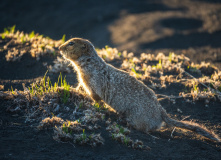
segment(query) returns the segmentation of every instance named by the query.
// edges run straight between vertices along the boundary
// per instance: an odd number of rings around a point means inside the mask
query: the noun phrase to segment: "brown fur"
[[[126,72],[118,69],[106,63],[98,56],[94,47],[88,40],[78,38],[74,38],[69,40],[59,47],[61,54],[73,64],[78,74],[79,85],[78,88],[83,88],[94,100],[98,101],[102,100],[117,111],[117,112],[126,116],[128,122],[135,128],[142,131],[147,132],[156,130],[161,128],[163,122],[167,123],[168,125],[186,129],[193,131],[215,141],[220,141],[219,137],[212,132],[195,123],[185,122],[178,121],[170,118],[162,107],[158,101],[156,96],[153,90],[149,88],[140,81],[135,78],[131,76]]]

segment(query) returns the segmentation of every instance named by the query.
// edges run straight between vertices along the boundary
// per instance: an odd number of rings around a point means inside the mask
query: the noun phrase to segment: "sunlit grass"
[[[11,87],[11,93],[14,94],[15,94],[15,93],[12,86]]]
[[[60,72],[60,77],[59,75],[60,79],[60,84],[62,85],[60,85],[63,89],[63,95],[61,95],[62,97],[62,101],[63,103],[67,103],[70,96],[70,86],[67,82],[65,78],[62,80],[62,75]],[[58,85],[59,83],[59,78],[58,79]]]
[[[1,37],[3,40],[7,38],[10,39],[10,43],[5,44],[2,49],[8,51],[8,53],[6,56],[7,61],[14,61],[19,60],[24,53],[30,53],[32,57],[37,59],[38,61],[42,55],[46,54],[50,54],[54,56],[56,56],[59,52],[58,48],[61,44],[65,42],[65,35],[63,35],[62,39],[57,41],[53,40],[49,37],[45,37],[44,35],[40,35],[34,31],[33,31],[29,33],[25,33],[15,29],[15,24],[14,26],[5,28],[3,33],[1,33]],[[22,47],[22,52],[13,52],[10,50],[21,50],[21,46],[15,44],[21,44],[26,46]],[[10,49],[7,48],[9,47]]]
[[[158,64],[154,65],[152,65],[152,68],[162,69],[162,60],[160,58]]]
[[[191,62],[188,58],[183,55],[177,55],[171,52],[168,56],[161,53],[157,55],[142,53],[140,57],[135,57],[133,53],[127,53],[126,51],[120,52],[115,48],[106,46],[102,49],[96,49],[99,55],[106,61],[121,63],[120,68],[126,71],[131,75],[141,80],[153,89],[160,88],[167,88],[167,86],[173,83],[184,84],[182,89],[176,93],[179,94],[179,98],[183,98],[183,101],[191,100],[191,102],[199,100],[205,100],[207,105],[211,99],[212,100],[217,101],[216,96],[220,99],[218,92],[213,92],[212,88],[217,91],[221,91],[221,72],[217,70],[212,75],[203,77],[201,74],[200,67],[205,66],[208,68],[209,64],[203,64],[197,65]],[[93,143],[93,139],[97,135],[93,133],[96,127],[95,126],[98,122],[102,123],[108,116],[105,111],[105,115],[103,111],[107,110],[106,106],[96,102],[92,102],[87,99],[79,93],[75,90],[74,92],[64,77],[60,74],[57,81],[53,85],[46,71],[46,73],[40,82],[33,83],[28,89],[28,91],[22,92],[15,90],[11,87],[10,93],[11,97],[22,96],[25,100],[20,104],[15,106],[29,105],[29,109],[28,112],[29,116],[35,115],[41,118],[41,114],[51,117],[61,116],[73,118],[71,121],[67,120],[60,123],[60,127],[55,127],[56,129],[60,128],[62,134],[70,135],[71,141],[73,142],[75,137],[79,144],[88,144]],[[30,44],[32,49],[36,49],[37,48],[40,55],[47,52],[50,50],[53,55],[56,55],[56,46],[61,43],[65,42],[65,34],[62,38],[59,43],[55,44],[50,38],[39,35],[33,31],[27,35],[20,31],[16,36],[19,44]],[[104,127],[111,128],[110,135],[114,140],[131,147],[137,145],[139,149],[144,145],[140,142],[134,142],[128,135],[130,131],[127,128],[117,124],[112,126],[109,122],[110,125]],[[5,38],[14,35],[15,31],[15,27],[11,28],[7,28],[2,36]],[[81,130],[77,131],[74,131],[73,119],[77,122],[82,123]],[[199,78],[192,77],[184,75],[186,72],[196,74]],[[85,126],[92,125],[91,130]],[[191,84],[188,86],[184,86],[187,82]],[[50,122],[54,126],[54,121]],[[205,84],[209,87],[204,86],[201,84]],[[77,95],[77,98],[72,98]],[[60,138],[61,142],[64,139]],[[57,105],[59,109],[56,110]]]
[[[29,35],[30,40],[31,39],[35,37],[35,32],[33,30]]]
[[[70,128],[69,130],[71,123],[69,120],[67,124],[65,123],[63,123],[62,128],[62,129],[66,134],[70,133],[68,134],[72,134],[72,130]]]
[[[106,104],[101,105],[97,102],[95,102],[93,106],[97,112],[103,111],[107,111],[109,109],[104,105]]]
[[[67,82],[65,78],[63,79],[62,80],[62,76],[61,72],[58,78],[58,81],[54,83],[54,86],[51,82],[50,78],[48,77],[46,77],[48,71],[47,71],[44,76],[40,82],[41,83],[33,83],[30,88],[29,86],[29,91],[32,96],[43,95],[45,93],[59,92],[58,87],[59,87],[63,88],[63,92],[61,94],[60,92],[61,100],[63,103],[67,103],[70,96],[70,86]]]
[[[2,39],[6,39],[4,38],[11,33],[12,35],[15,31],[15,29],[16,25],[15,25],[11,27],[4,28],[4,32],[2,34]]]
[[[66,39],[66,35],[65,33],[62,37],[62,43],[64,43]]]
[[[142,74],[138,73],[135,68],[137,67],[134,65],[135,66],[131,68],[131,71],[134,73],[136,78],[138,78],[142,77]]]

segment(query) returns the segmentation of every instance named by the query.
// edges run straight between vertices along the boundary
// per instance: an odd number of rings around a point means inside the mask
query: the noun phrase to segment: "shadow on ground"
[[[210,46],[216,48],[217,48],[221,47],[221,43],[217,40],[221,37],[221,31],[218,31],[211,34],[206,32],[200,33],[196,33],[184,34],[180,34],[178,33],[171,36],[166,37],[155,41],[154,42],[141,44],[140,47],[144,49],[146,48],[153,49],[162,49],[166,48],[175,49],[187,49],[191,47],[195,47]]]

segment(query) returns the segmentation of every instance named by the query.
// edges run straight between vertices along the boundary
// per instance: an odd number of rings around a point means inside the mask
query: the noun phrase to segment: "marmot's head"
[[[82,56],[92,56],[94,48],[92,44],[92,43],[85,39],[77,38],[73,38],[67,41],[59,47],[59,49],[62,55],[71,60],[75,61]]]

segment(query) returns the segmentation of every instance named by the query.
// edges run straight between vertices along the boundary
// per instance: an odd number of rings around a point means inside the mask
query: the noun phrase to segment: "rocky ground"
[[[221,45],[220,41],[221,6],[220,2],[215,0],[195,0],[177,1],[173,0],[159,1],[90,1],[83,3],[79,1],[66,2],[56,1],[51,2],[39,1],[34,2],[24,1],[8,1],[0,2],[1,24],[0,28],[3,32],[5,27],[16,25],[16,29],[12,32],[12,28],[8,28],[9,32],[1,34],[0,45],[0,129],[0,159],[148,159],[219,159],[221,155],[221,148],[220,144],[206,139],[192,132],[171,128],[147,134],[137,131],[125,124],[117,114],[93,103],[90,98],[74,89],[77,85],[76,74],[68,64],[61,59],[57,48],[62,42],[61,37],[66,33],[66,39],[73,37],[83,37],[91,40],[95,47],[104,49],[97,49],[99,55],[107,62],[130,73],[155,91],[161,104],[173,118],[180,120],[191,120],[204,125],[209,129],[221,136],[220,114],[221,68]],[[60,72],[69,84],[64,83],[54,86],[58,79]],[[113,49],[104,45],[118,48]],[[45,38],[48,36],[54,39]],[[50,77],[50,82],[46,80]],[[34,29],[35,33],[31,34]]]

